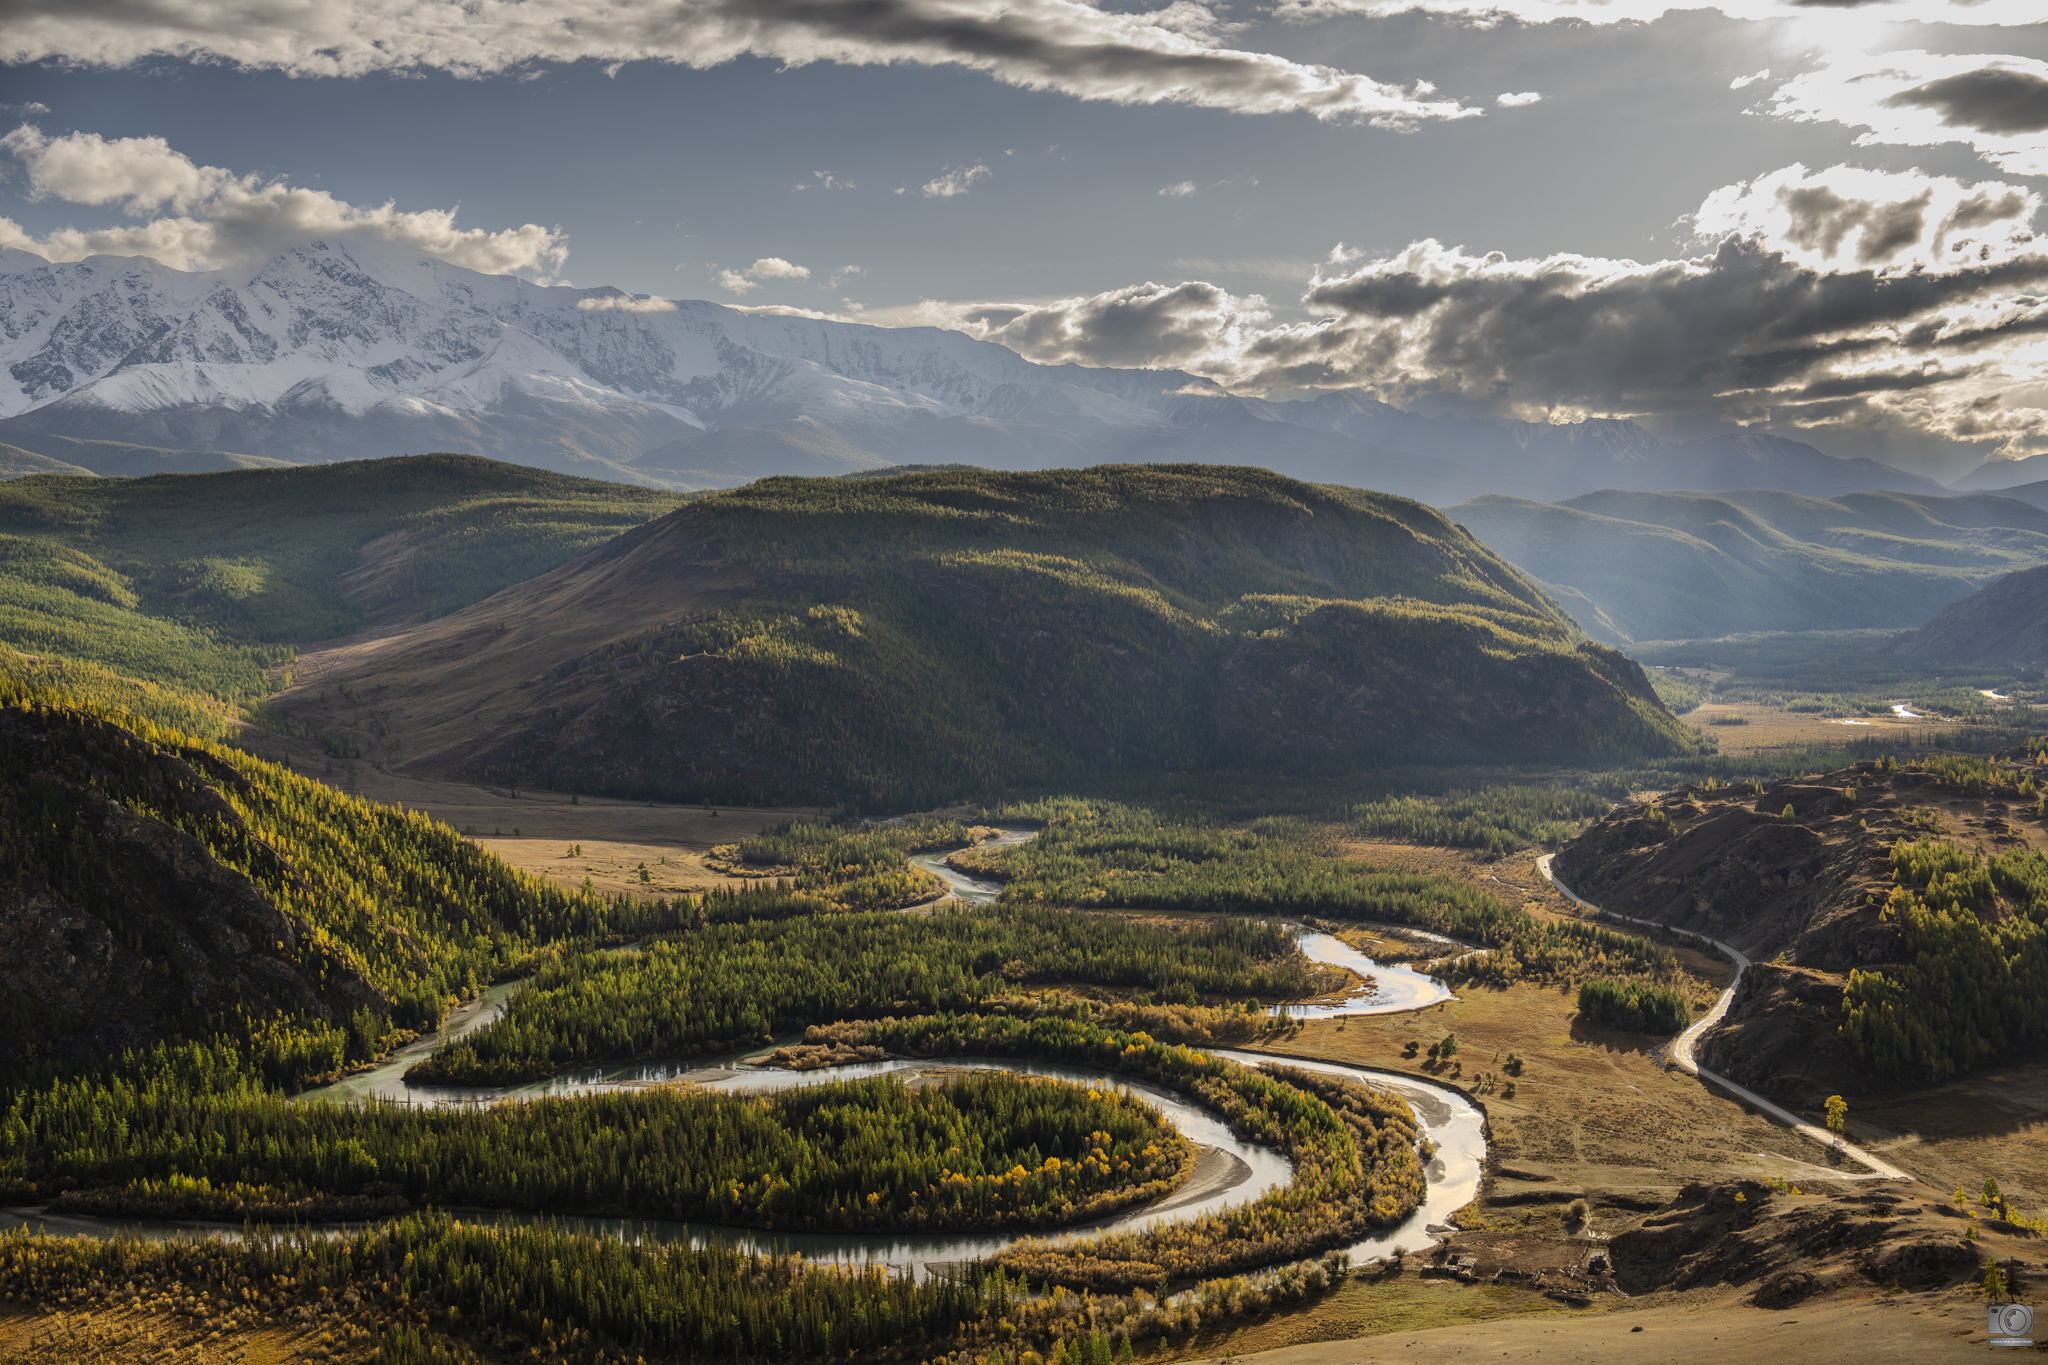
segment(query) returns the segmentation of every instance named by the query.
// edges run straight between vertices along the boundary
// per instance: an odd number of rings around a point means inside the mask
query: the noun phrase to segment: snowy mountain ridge
[[[1038,365],[997,344],[932,327],[886,328],[489,276],[383,244],[331,239],[289,248],[252,272],[184,273],[147,258],[96,257],[66,264],[0,248],[0,441],[32,450],[56,437],[307,461],[455,449],[601,477],[693,488],[731,484],[774,472],[823,473],[945,459],[1026,469],[1129,459],[1261,464],[1316,481],[1352,483],[1442,502],[1490,491],[1554,498],[1593,487],[1775,486],[1827,495],[1862,487],[1934,488],[1869,461],[1836,461],[1800,443],[1746,436],[1713,451],[1662,441],[1627,421],[1553,427],[1421,416],[1351,393],[1285,403],[1238,397],[1187,372]]]

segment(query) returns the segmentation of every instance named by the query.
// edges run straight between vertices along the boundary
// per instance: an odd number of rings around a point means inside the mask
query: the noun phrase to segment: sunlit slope
[[[1874,493],[1819,499],[1772,491],[1649,493],[1602,491],[1551,505],[1504,497],[1478,497],[1446,512],[1510,561],[1545,584],[1586,630],[1609,643],[1711,637],[1741,632],[1913,627],[1998,574],[2048,561],[2048,511],[2010,499]]]
[[[1028,474],[951,470],[855,479],[772,479],[703,500],[476,607],[375,645],[307,660],[320,682],[282,698],[285,708],[327,727],[355,727],[366,746],[421,773],[624,794],[910,803],[1136,773],[1232,766],[1325,770],[1378,762],[1543,759],[1674,750],[1690,743],[1629,662],[1583,637],[1528,579],[1431,509],[1405,499],[1290,480],[1264,471],[1190,466],[1109,466]]]
[[[319,466],[128,478],[30,476],[0,484],[0,642],[30,653],[90,661],[129,675],[235,699],[263,693],[263,667],[299,644],[351,634],[373,625],[445,614],[548,568],[681,504],[680,495],[582,479],[465,456],[426,456]]]

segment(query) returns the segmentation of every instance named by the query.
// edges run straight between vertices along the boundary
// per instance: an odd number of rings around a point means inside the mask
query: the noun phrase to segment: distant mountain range
[[[1870,460],[1834,458],[1800,442],[1746,433],[1675,443],[1624,420],[1547,425],[1416,414],[1348,392],[1283,403],[1236,396],[1187,372],[1037,365],[1000,346],[935,328],[885,328],[488,276],[388,247],[333,240],[290,248],[252,272],[183,273],[146,258],[97,257],[58,265],[19,250],[0,250],[0,441],[26,454],[105,474],[276,461],[307,463],[430,451],[465,451],[569,473],[677,489],[731,486],[770,474],[834,474],[893,465],[957,462],[1013,470],[1169,461],[1258,465],[1299,478],[1390,491],[1440,505],[1489,492],[1551,501],[1588,490],[1765,487],[1822,497],[1875,489],[1941,494],[1939,485]],[[18,456],[0,459],[0,475],[32,471]]]
[[[1774,491],[1728,491],[1715,494],[1608,490],[1550,504],[1491,495],[1447,508],[1445,513],[1540,582],[1589,634],[1616,647],[1656,640],[1711,638],[1742,632],[1912,628],[2001,574],[2048,562],[2048,510],[2013,497],[1856,493],[1827,501]]]
[[[1895,642],[1894,651],[1907,657],[2036,671],[2048,669],[2048,564],[2002,576],[1971,595],[1949,605],[1925,625]]]

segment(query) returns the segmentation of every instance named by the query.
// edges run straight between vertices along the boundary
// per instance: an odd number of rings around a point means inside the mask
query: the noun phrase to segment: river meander
[[[1180,1190],[1108,1219],[1062,1233],[1138,1229],[1159,1222],[1185,1221],[1259,1196],[1291,1179],[1292,1165],[1276,1151],[1240,1139],[1215,1115],[1158,1086],[1103,1069],[1006,1058],[891,1059],[803,1073],[749,1065],[767,1049],[680,1062],[577,1067],[540,1082],[504,1087],[452,1088],[407,1086],[403,1074],[434,1049],[494,1020],[521,982],[496,985],[453,1014],[442,1028],[393,1054],[378,1066],[298,1096],[300,1102],[359,1102],[376,1099],[434,1106],[636,1090],[676,1079],[719,1090],[762,1091],[905,1071],[992,1068],[1135,1092],[1203,1150],[1196,1172]],[[1348,1248],[1355,1262],[1430,1245],[1429,1229],[1476,1196],[1485,1154],[1482,1112],[1462,1094],[1424,1081],[1336,1063],[1219,1049],[1218,1054],[1255,1067],[1275,1062],[1358,1079],[1394,1090],[1411,1103],[1423,1135],[1434,1144],[1425,1201],[1407,1220]],[[724,1244],[746,1251],[797,1253],[822,1261],[882,1264],[920,1277],[939,1267],[986,1258],[1016,1239],[1013,1234],[874,1234],[783,1232],[622,1218],[569,1217],[550,1221],[595,1234]],[[1330,935],[1300,930],[1300,946],[1315,961],[1355,969],[1373,985],[1336,1001],[1289,1008],[1299,1018],[1416,1009],[1451,996],[1442,983],[1405,965],[1377,962]],[[42,1224],[50,1231],[104,1235],[121,1226],[151,1237],[233,1232],[186,1223],[52,1218],[25,1210],[0,1210],[0,1227]],[[912,859],[945,880],[960,899],[986,903],[1000,895],[1002,887],[963,875],[934,854]],[[463,1217],[510,1224],[537,1221],[539,1216],[486,1211]],[[988,846],[1022,842],[1035,832],[1006,829]]]

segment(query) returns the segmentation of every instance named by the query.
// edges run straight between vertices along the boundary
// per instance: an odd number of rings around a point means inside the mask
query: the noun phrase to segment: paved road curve
[[[1730,945],[1695,934],[1721,952],[1735,968],[1729,984],[1709,1012],[1668,1046],[1668,1059],[1681,1070],[1714,1084],[1752,1107],[1820,1145],[1835,1150],[1875,1172],[1877,1178],[1913,1181],[1914,1177],[1863,1150],[1838,1139],[1825,1130],[1803,1120],[1790,1111],[1698,1064],[1694,1054],[1699,1038],[1725,1017],[1743,972],[1751,965],[1749,958]],[[1658,928],[1653,922],[1611,912],[1602,912],[1567,888],[1552,872],[1552,854],[1539,858],[1538,869],[1555,888],[1573,902],[1611,918]]]

